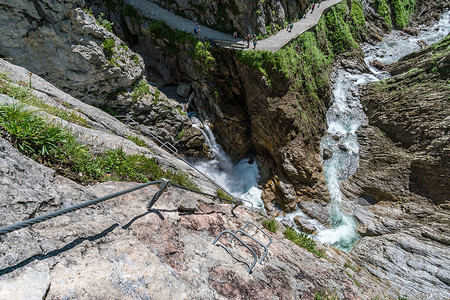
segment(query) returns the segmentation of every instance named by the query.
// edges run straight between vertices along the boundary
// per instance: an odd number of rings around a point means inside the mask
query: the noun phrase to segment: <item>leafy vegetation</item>
[[[105,56],[108,61],[110,61],[110,63],[113,63],[113,56],[115,55],[116,51],[115,46],[116,48],[115,42],[113,38],[106,38],[102,43],[102,48]]]
[[[154,159],[147,158],[143,155],[127,155],[121,148],[110,150],[95,156],[85,145],[77,141],[76,136],[66,129],[45,121],[33,111],[26,108],[24,103],[0,104],[0,134],[7,139],[24,154],[49,166],[54,168],[60,173],[80,183],[89,183],[110,180],[114,180],[146,182],[164,177],[174,182],[195,189],[199,188],[191,182],[186,174],[171,169],[163,170]]]
[[[386,0],[374,0],[373,3],[373,4],[375,7],[377,12],[383,19],[387,26],[389,30],[392,28],[392,23],[390,11],[389,7],[386,2]]]
[[[184,130],[182,130],[178,133],[177,138],[179,140],[183,137],[185,133]]]
[[[410,17],[413,13],[415,8],[415,4],[416,0],[391,0],[392,9],[393,11],[395,25],[399,28],[401,28],[406,27],[409,23],[409,19]]]
[[[131,96],[132,100],[132,102],[137,102],[139,98],[143,96],[143,95],[150,94],[150,86],[146,80],[142,79],[134,88]]]
[[[25,104],[18,102],[11,104],[0,104],[0,132],[3,132],[3,136],[10,137],[11,142],[16,145],[21,152],[30,157],[40,157],[44,159],[49,159],[55,157],[60,157],[62,153],[61,144],[63,144],[69,139],[69,135],[65,133],[62,129],[53,124],[47,123],[41,118],[37,116],[35,112],[29,109],[25,109]]]
[[[296,244],[319,257],[321,257],[325,258],[325,254],[320,250],[316,248],[316,245],[314,241],[309,237],[306,234],[297,232],[294,228],[290,227],[288,227],[284,232],[284,237],[292,241]]]
[[[21,85],[8,80],[5,74],[0,74],[0,94],[4,94],[19,101],[40,109],[48,113],[70,122],[86,127],[88,127],[86,119],[83,118],[76,113],[76,112],[59,109],[53,106],[47,104],[33,94],[30,89],[23,85],[27,85],[24,83]],[[63,102],[62,101],[62,105],[67,107],[68,105]]]
[[[271,218],[263,221],[262,224],[265,228],[274,233],[278,230],[278,226],[275,219]]]
[[[101,13],[100,14],[97,20],[96,19],[97,24],[103,27],[107,30],[111,32],[113,31],[113,27],[114,23],[109,21],[110,20],[104,19],[103,20],[104,15],[105,14]]]

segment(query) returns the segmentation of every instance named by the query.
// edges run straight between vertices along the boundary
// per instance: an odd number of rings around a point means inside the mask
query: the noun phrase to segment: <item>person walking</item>
[[[311,15],[313,13],[315,6],[315,2],[313,2],[311,9]]]
[[[200,25],[198,23],[194,29],[194,32],[197,39],[199,38]]]
[[[323,0],[321,0],[319,0],[318,5],[319,8],[322,1]]]
[[[250,33],[249,33],[246,38],[247,44],[247,48],[249,48],[251,39]]]
[[[258,37],[254,36],[253,41],[253,50],[257,49],[256,48],[257,42],[257,38]]]
[[[294,24],[294,23],[292,20],[289,26],[289,32],[291,32],[293,28]]]

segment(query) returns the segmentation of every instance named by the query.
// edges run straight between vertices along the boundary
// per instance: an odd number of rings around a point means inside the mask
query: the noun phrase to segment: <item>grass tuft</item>
[[[319,257],[325,258],[326,257],[324,253],[320,250],[316,248],[316,243],[307,235],[306,234],[297,232],[294,228],[290,227],[288,227],[284,232],[284,237],[292,241],[296,244]]]
[[[262,222],[262,224],[265,228],[274,233],[278,230],[278,226],[275,219],[271,218],[272,219],[267,219]]]

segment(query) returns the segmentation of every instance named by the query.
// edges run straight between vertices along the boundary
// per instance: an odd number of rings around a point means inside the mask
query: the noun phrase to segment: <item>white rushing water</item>
[[[340,184],[356,172],[359,164],[359,147],[356,134],[357,129],[367,120],[362,108],[358,96],[358,85],[390,77],[388,73],[371,68],[372,74],[352,74],[344,70],[338,70],[333,89],[333,103],[327,113],[327,132],[321,142],[321,148],[330,150],[334,155],[323,162],[324,172],[331,199],[329,206],[330,216],[330,228],[326,228],[316,220],[312,220],[300,210],[277,218],[279,220],[288,220],[295,226],[294,219],[297,215],[304,219],[308,219],[318,232],[315,239],[323,243],[331,244],[338,248],[349,251],[360,237],[356,230],[357,223],[352,216],[344,212],[342,208],[344,199],[340,189]],[[421,49],[417,42],[421,40],[428,44],[432,44],[443,39],[450,32],[450,12],[443,14],[440,21],[435,25],[420,32],[418,36],[411,36],[399,31],[394,31],[381,42],[375,45],[364,45],[363,49],[367,63],[376,59],[384,63],[392,63],[410,53]]]
[[[330,206],[330,220],[331,228],[324,229],[317,225],[319,231],[316,238],[320,242],[332,244],[341,249],[349,251],[359,237],[356,229],[357,223],[353,217],[342,210],[343,196],[340,189],[341,182],[347,179],[356,172],[359,162],[359,147],[356,134],[356,130],[365,122],[366,118],[359,101],[357,89],[358,85],[390,77],[388,73],[371,68],[374,74],[351,74],[343,70],[338,71],[333,91],[333,104],[327,112],[327,118],[328,130],[321,142],[321,148],[330,150],[334,153],[330,159],[323,161],[324,172],[331,199]],[[376,59],[384,63],[393,63],[408,54],[421,49],[417,42],[421,40],[428,44],[432,44],[443,39],[450,32],[450,13],[447,12],[436,25],[420,32],[418,36],[411,36],[399,31],[394,31],[381,42],[376,45],[365,45],[363,49],[367,63]]]
[[[234,164],[216,141],[213,133],[207,123],[201,123],[196,117],[190,118],[196,127],[200,129],[205,137],[207,145],[210,147],[213,159],[206,161],[202,161],[195,163],[195,167],[208,176],[234,196],[251,202],[255,208],[265,209],[261,199],[262,191],[258,186],[259,174],[258,165],[254,160],[251,164],[249,158],[244,159]]]

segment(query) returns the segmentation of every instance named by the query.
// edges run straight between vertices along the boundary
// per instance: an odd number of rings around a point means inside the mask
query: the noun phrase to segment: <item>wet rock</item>
[[[378,69],[379,70],[385,70],[386,68],[386,67],[381,61],[377,60],[374,60],[370,62],[370,65]]]
[[[418,36],[419,32],[420,31],[416,28],[412,27],[405,27],[404,29],[403,27],[403,32],[404,32],[410,35],[417,36]]]
[[[317,234],[317,230],[313,224],[309,221],[299,216],[298,216],[294,218],[295,223],[300,230],[306,233],[311,234]]]
[[[338,141],[342,138],[338,135],[333,135],[331,136],[333,140]]]
[[[448,202],[450,179],[450,169],[444,144],[448,142],[445,131],[450,127],[447,121],[449,109],[447,93],[438,87],[445,85],[446,76],[437,72],[432,72],[432,66],[441,63],[439,54],[446,51],[447,47],[442,43],[409,55],[387,68],[395,75],[382,85],[370,84],[360,88],[361,102],[365,106],[370,125],[363,126],[358,133],[358,141],[360,145],[360,159],[358,171],[342,184],[342,191],[347,198],[354,200],[353,213],[359,224],[358,230],[363,237],[353,250],[352,256],[375,276],[387,281],[402,294],[407,294],[415,298],[426,298],[439,299],[450,297],[446,283],[448,279],[450,261],[447,254],[450,218],[444,204]],[[409,72],[413,67],[417,72]],[[449,64],[442,60],[443,66]],[[362,203],[361,197],[367,203]]]
[[[332,157],[333,156],[333,152],[331,150],[324,148],[323,151],[323,159],[327,160],[328,159]]]
[[[421,48],[422,49],[427,47],[428,45],[425,41],[421,40],[420,40],[418,41],[417,42],[417,43]]]
[[[346,152],[350,150],[343,144],[339,144],[338,147],[339,149]]]

